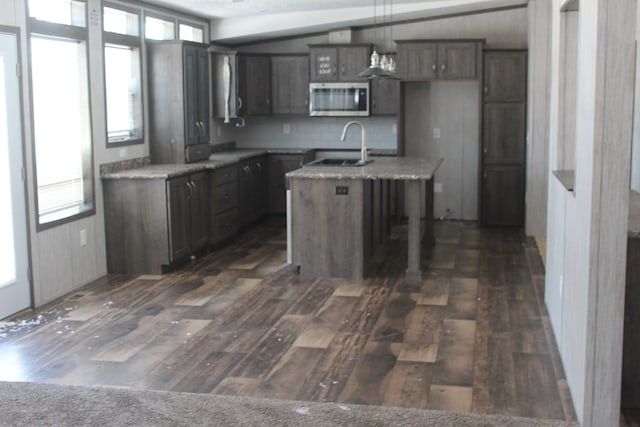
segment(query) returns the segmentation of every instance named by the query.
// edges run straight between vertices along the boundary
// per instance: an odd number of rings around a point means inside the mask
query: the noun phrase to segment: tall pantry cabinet
[[[182,41],[156,41],[147,43],[148,60],[149,92],[150,155],[153,163],[184,163],[207,159],[210,153],[209,88],[209,56],[205,45]]]
[[[481,210],[481,221],[484,226],[523,226],[525,211],[526,97],[527,73],[527,52],[523,50],[487,50],[484,54],[484,74],[482,157]]]

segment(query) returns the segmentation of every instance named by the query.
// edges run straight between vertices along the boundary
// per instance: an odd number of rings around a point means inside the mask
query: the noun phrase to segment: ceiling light
[[[375,41],[377,33],[377,22],[376,17],[377,13],[376,0],[374,0],[374,46],[372,54],[371,54],[369,67],[358,74],[361,77],[366,77],[370,79],[375,78],[385,78],[398,79],[396,72],[396,64],[392,57],[388,57],[384,52],[382,57],[376,52]],[[385,19],[386,11],[386,0],[383,0],[383,19]],[[385,25],[383,36],[383,44],[386,37],[386,27]],[[392,23],[392,18],[390,13],[390,20]]]

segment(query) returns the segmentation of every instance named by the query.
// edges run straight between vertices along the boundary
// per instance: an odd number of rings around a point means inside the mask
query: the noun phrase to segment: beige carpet
[[[578,425],[558,421],[511,417],[448,413],[436,411],[324,403],[297,402],[206,394],[174,393],[113,388],[67,386],[27,383],[0,382],[0,426],[223,426],[417,426],[428,427],[505,426],[522,427],[545,426],[554,427]]]

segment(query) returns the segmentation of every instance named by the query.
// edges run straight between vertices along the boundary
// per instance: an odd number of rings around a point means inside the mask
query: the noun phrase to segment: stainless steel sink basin
[[[305,164],[302,166],[363,166],[368,163],[372,162],[372,159],[362,163],[360,159],[352,158],[345,159],[343,158],[321,158]]]

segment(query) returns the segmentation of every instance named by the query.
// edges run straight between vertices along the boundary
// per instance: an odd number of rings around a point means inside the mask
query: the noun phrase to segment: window
[[[149,16],[145,16],[145,36],[147,39],[160,40],[171,40],[175,39],[175,23],[172,21],[156,18]]]
[[[86,27],[86,6],[83,1],[69,0],[29,0],[29,13],[30,17],[37,20],[66,25],[71,25],[81,27]]]
[[[202,27],[196,27],[186,24],[179,24],[179,40],[191,41],[200,43],[204,43],[204,31]]]
[[[85,10],[83,2],[68,0],[29,0],[29,38],[30,44],[34,139],[34,147],[36,167],[38,228],[43,229],[73,218],[94,213],[92,146],[89,94],[85,19],[76,17],[78,9]],[[41,23],[44,9],[48,9],[46,15],[56,21],[63,21],[65,16],[70,17],[71,25],[58,23]]]
[[[139,14],[110,7],[104,7],[104,30],[105,80],[107,119],[107,138],[108,144],[130,144],[143,142],[143,122],[141,70],[141,41],[139,35]]]

